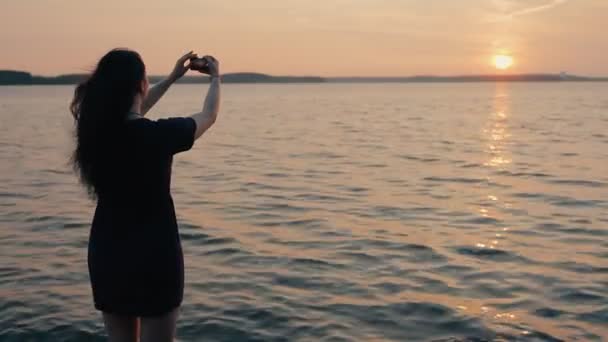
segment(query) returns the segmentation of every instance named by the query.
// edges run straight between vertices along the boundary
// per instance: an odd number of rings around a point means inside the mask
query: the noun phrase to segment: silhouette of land
[[[330,77],[308,76],[275,76],[264,74],[243,72],[245,73],[230,73],[222,75],[223,82],[228,83],[321,83],[325,82],[340,83],[377,83],[454,82],[549,82],[580,81],[597,82],[608,81],[608,77],[591,77],[563,74],[528,74],[496,75],[473,75],[451,76],[431,76],[389,77]],[[55,76],[37,76],[25,71],[5,70],[0,70],[0,85],[48,85],[75,84],[87,78],[87,74],[66,74]],[[177,83],[207,83],[209,78],[198,76],[184,76]],[[150,76],[150,81],[154,83],[160,80],[165,76]]]
[[[86,78],[87,74],[67,74],[55,76],[37,76],[25,71],[0,70],[0,85],[41,85],[74,84],[78,83]],[[323,78],[311,76],[273,76],[257,73],[230,73],[222,75],[223,82],[230,83],[317,83],[326,81]],[[207,83],[209,78],[198,76],[184,76],[177,83]],[[150,76],[150,81],[154,83],[164,78],[164,76]]]

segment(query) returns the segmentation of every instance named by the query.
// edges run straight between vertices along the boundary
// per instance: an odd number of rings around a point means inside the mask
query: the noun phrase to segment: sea
[[[227,84],[223,86],[221,111],[215,125],[189,150],[174,157],[172,189],[185,257],[185,296],[177,326],[177,341],[608,341],[608,83],[486,83],[425,83]],[[74,146],[74,123],[68,109],[74,86],[0,86],[0,341],[106,341],[101,315],[93,307],[86,257],[89,231],[95,202],[88,198],[68,162]],[[201,109],[207,85],[174,85],[148,116],[155,118],[190,115]]]

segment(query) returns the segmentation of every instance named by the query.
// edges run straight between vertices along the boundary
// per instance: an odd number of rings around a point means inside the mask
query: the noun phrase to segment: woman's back
[[[126,120],[124,126],[111,138],[118,144],[111,144],[118,147],[110,147],[104,152],[105,158],[99,162],[99,184],[97,190],[99,202],[103,203],[108,202],[115,206],[128,202],[131,206],[136,205],[157,206],[163,204],[170,196],[170,185],[172,156],[176,153],[182,152],[191,148],[194,141],[194,132],[196,128],[196,124],[192,118],[177,118],[161,119],[154,121],[144,118]]]

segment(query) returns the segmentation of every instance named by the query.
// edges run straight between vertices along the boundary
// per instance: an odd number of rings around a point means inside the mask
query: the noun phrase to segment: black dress
[[[99,172],[103,172],[103,182],[98,188],[98,201],[91,228],[88,250],[88,264],[95,307],[99,310],[116,314],[140,316],[152,316],[166,313],[179,306],[183,300],[184,272],[183,257],[173,202],[170,192],[171,169],[173,154],[188,150],[193,146],[196,123],[193,118],[179,118],[152,120],[143,118],[128,120],[113,139],[121,148],[115,148],[107,163]]]

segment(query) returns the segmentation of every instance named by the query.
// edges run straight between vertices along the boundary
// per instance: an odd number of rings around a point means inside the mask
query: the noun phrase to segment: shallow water
[[[173,173],[173,189],[186,261],[186,288],[177,337],[184,341],[484,341],[598,341],[608,337],[608,83],[486,84],[403,84],[225,85],[222,111],[215,127],[188,152],[176,156]],[[66,163],[71,147],[72,124],[67,107],[73,87],[51,86],[43,87],[0,87],[0,341],[104,340],[100,315],[93,309],[86,264],[86,245],[93,208]],[[151,117],[179,115],[197,111],[203,98],[203,85],[176,85],[156,107]]]

